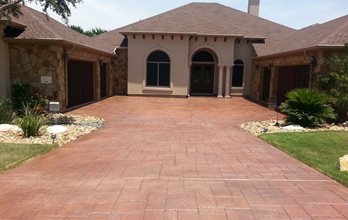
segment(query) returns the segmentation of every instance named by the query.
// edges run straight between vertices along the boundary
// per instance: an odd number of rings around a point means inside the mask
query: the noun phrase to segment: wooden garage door
[[[277,101],[277,105],[279,105],[286,100],[286,94],[290,91],[297,88],[308,88],[309,86],[310,72],[310,67],[306,65],[307,66],[302,66],[280,67],[279,69],[278,84]]]
[[[83,104],[88,102],[93,101],[93,93],[94,95],[93,88],[93,63],[91,62],[78,61],[74,60],[69,60],[68,67],[68,107],[72,107]]]

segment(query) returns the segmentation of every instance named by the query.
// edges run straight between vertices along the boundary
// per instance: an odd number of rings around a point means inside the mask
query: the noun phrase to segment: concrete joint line
[[[203,181],[258,181],[277,182],[336,182],[333,180],[307,180],[295,179],[291,180],[287,179],[240,179],[216,178],[124,178],[122,179],[131,180],[184,180]]]

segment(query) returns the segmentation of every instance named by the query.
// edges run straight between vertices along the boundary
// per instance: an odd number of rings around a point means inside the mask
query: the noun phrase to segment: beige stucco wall
[[[8,43],[4,42],[2,38],[3,34],[3,27],[0,26],[0,97],[9,97],[10,95],[10,78],[9,59],[9,48]]]
[[[212,52],[216,58],[215,80],[214,87],[214,93],[217,93],[218,87],[219,75],[218,67],[223,65],[224,69],[223,87],[225,87],[226,67],[232,66],[236,57],[245,60],[246,72],[245,80],[250,80],[251,64],[251,59],[253,55],[253,48],[251,44],[246,41],[242,41],[235,47],[235,39],[231,37],[197,36],[165,35],[128,35],[128,95],[164,95],[185,96],[189,95],[190,85],[190,72],[192,56],[199,50],[207,50]],[[161,50],[167,53],[171,60],[171,88],[150,88],[146,87],[146,61],[149,54],[156,50]],[[246,82],[246,91],[240,91],[244,94],[249,94],[250,83]]]
[[[247,40],[241,40],[235,43],[235,55],[234,60],[233,62],[238,59],[242,60],[244,63],[244,82],[243,89],[240,90],[236,89],[232,89],[232,93],[233,92],[239,93],[238,92],[242,93],[242,95],[246,96],[250,96],[252,84],[251,82],[252,78],[252,58],[256,56],[254,49],[251,42]]]
[[[193,57],[196,52],[202,50],[208,50],[212,52],[216,59],[216,63],[214,77],[214,93],[216,94],[218,93],[219,71],[219,66],[232,66],[234,58],[234,43],[235,39],[234,38],[214,37],[205,37],[191,37],[189,44],[189,58],[188,63],[191,63]],[[226,74],[226,68],[223,73]],[[223,88],[225,87],[225,83],[223,83]]]
[[[161,35],[154,36],[154,40],[151,35],[145,35],[145,40],[142,35],[138,35],[134,38],[131,34],[128,38],[128,95],[141,95],[145,94],[150,95],[166,95],[185,96],[187,95],[189,71],[188,58],[188,36],[184,36],[182,40],[178,34],[172,40],[171,36],[164,36],[163,40]],[[170,88],[152,88],[146,87],[146,61],[149,54],[156,50],[161,50],[167,53],[171,61],[170,70],[171,84]]]

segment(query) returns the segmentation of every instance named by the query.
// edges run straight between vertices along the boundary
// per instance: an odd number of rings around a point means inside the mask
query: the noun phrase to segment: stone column
[[[218,81],[219,79],[218,86],[218,98],[222,98],[223,97],[222,93],[223,85],[223,76],[224,66],[220,66],[219,64],[218,68],[219,66],[219,77]]]
[[[7,42],[3,41],[2,37],[3,35],[3,30],[5,26],[0,25],[0,97],[10,97],[10,70],[9,51],[9,46]]]
[[[274,104],[279,104],[281,103],[277,103],[277,98],[278,80],[278,73],[277,68],[273,65],[271,65],[271,73],[270,86],[270,90],[269,103]]]
[[[226,75],[225,90],[225,98],[230,98],[231,86],[231,80],[232,70],[232,66],[226,66]]]

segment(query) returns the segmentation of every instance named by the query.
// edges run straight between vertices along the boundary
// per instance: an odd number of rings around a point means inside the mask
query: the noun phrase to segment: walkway
[[[205,98],[176,99],[172,98],[114,97],[77,110],[76,112],[104,117],[108,121],[105,127],[57,150],[28,162],[23,165],[0,176],[0,219],[104,219],[185,220],[278,219],[348,219],[348,189],[271,146],[241,130],[239,125],[245,121],[268,119],[270,111],[241,98],[223,99]]]

